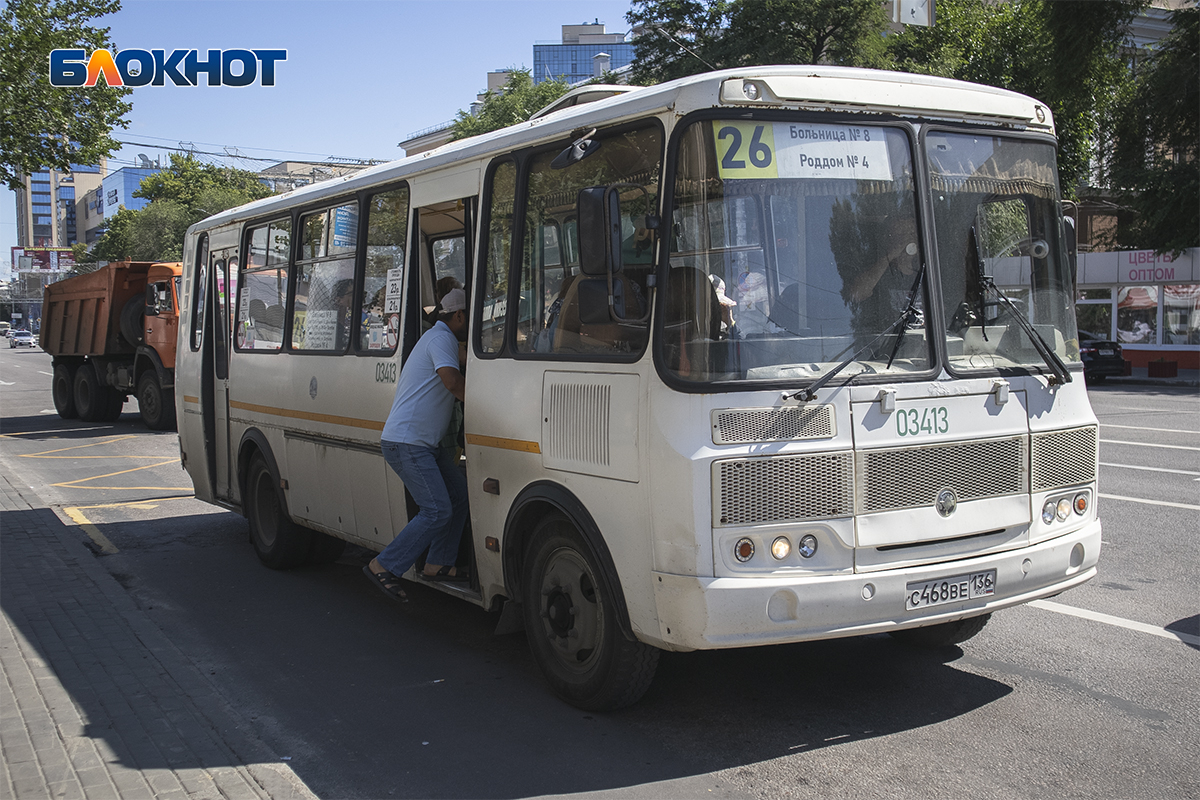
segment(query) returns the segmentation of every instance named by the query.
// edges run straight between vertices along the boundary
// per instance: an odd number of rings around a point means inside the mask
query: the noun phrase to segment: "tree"
[[[1108,119],[1109,140],[1101,148],[1103,173],[1123,206],[1134,212],[1131,219],[1119,225],[1117,235],[1121,245],[1177,255],[1185,249],[1200,246],[1200,126],[1196,109],[1200,108],[1200,9],[1193,7],[1172,13],[1173,28],[1156,52],[1136,67],[1133,81],[1114,104]]]
[[[1126,76],[1120,48],[1131,20],[1145,4],[1142,0],[1109,0],[1088,3],[1084,14],[1077,4],[1042,0],[1016,0],[1006,3],[991,3],[984,0],[938,0],[936,25],[931,28],[911,27],[887,40],[888,66],[896,70],[954,78],[1000,87],[1027,94],[1045,102],[1054,115],[1059,145],[1059,176],[1063,195],[1074,196],[1079,183],[1086,179],[1100,119]]]
[[[90,19],[116,12],[120,7],[119,0],[8,0],[0,16],[0,134],[0,178],[14,191],[24,186],[18,176],[50,168],[68,172],[71,164],[95,164],[121,147],[110,135],[113,128],[129,126],[124,117],[133,106],[121,99],[132,91],[126,87],[110,87],[100,82],[89,88],[59,88],[50,86],[48,78],[50,52],[59,48],[112,49],[108,28],[89,26]]]
[[[833,64],[847,66],[878,66],[884,58],[884,32],[888,19],[880,0],[644,0],[635,0],[626,20],[642,33],[635,41],[635,56],[631,71],[633,83],[648,84],[727,67],[776,64]]]
[[[85,256],[77,255],[77,260],[86,270],[88,262],[130,259],[148,261],[173,261],[182,259],[183,239],[189,226],[213,214],[270,195],[272,190],[259,182],[255,173],[203,163],[188,155],[171,154],[171,166],[145,178],[134,195],[152,201],[139,211],[122,208],[106,223],[106,231]]]
[[[570,88],[564,79],[547,80],[534,85],[529,69],[512,70],[504,86],[497,92],[488,92],[477,114],[459,111],[453,126],[452,140],[458,140],[496,130],[528,120],[539,110],[565,94]]]

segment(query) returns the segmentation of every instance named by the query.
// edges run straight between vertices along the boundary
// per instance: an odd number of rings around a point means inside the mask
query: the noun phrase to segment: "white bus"
[[[923,76],[809,66],[748,68],[696,76],[648,88],[583,87],[528,122],[217,214],[187,232],[177,384],[182,458],[199,498],[245,514],[257,554],[273,569],[336,559],[346,541],[380,551],[414,512],[378,446],[403,359],[419,336],[438,280],[452,275],[466,286],[471,307],[461,451],[470,489],[470,521],[460,560],[472,582],[436,588],[523,622],[535,659],[556,694],[583,709],[615,708],[636,701],[649,685],[660,652],[761,645],[886,632],[919,645],[948,646],[977,634],[992,612],[1076,587],[1095,575],[1102,536],[1096,509],[1098,438],[1078,355],[1071,264],[1057,185],[1053,121],[1044,104],[1008,91]]]

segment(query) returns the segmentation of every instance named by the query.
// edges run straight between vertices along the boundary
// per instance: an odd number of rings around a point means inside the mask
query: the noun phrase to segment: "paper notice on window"
[[[723,179],[806,179],[893,180],[884,128],[834,124],[713,121],[713,128],[718,160],[718,172]]]
[[[388,271],[384,314],[399,314],[401,310],[401,306],[403,289],[403,268],[393,268]]]
[[[336,349],[336,333],[338,314],[337,310],[309,310],[306,315],[305,326],[305,334],[303,348],[311,350],[331,350]]]

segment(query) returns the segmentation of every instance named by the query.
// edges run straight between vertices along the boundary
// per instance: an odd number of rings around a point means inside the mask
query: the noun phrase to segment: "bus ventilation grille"
[[[730,460],[716,463],[717,524],[728,526],[845,517],[852,513],[853,495],[853,463],[851,453],[847,452],[795,456]]]
[[[867,451],[857,453],[858,488],[857,513],[869,513],[933,505],[940,489],[951,488],[961,501],[1028,493],[1028,441],[1025,435],[997,439]]]
[[[1097,427],[1090,426],[1081,428],[1035,434],[1032,438],[1032,489],[1037,492],[1065,486],[1093,482],[1097,477],[1098,445]]]
[[[832,438],[836,432],[833,405],[762,409],[722,409],[713,412],[712,437],[713,443],[718,445],[744,443]]]
[[[611,387],[603,384],[554,384],[549,386],[546,408],[548,421],[545,456],[557,462],[606,467],[610,465],[610,423]]]

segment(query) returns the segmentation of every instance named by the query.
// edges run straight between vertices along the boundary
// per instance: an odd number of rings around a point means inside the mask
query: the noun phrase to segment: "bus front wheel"
[[[311,537],[308,531],[292,521],[286,509],[286,501],[264,457],[257,453],[252,457],[246,480],[247,515],[252,543],[261,562],[269,568],[279,570],[289,569],[305,563],[310,549]]]
[[[889,632],[892,637],[906,644],[933,649],[945,648],[965,642],[981,632],[989,620],[991,615],[983,615],[930,626],[894,631]]]
[[[620,630],[612,598],[607,597],[597,566],[576,527],[564,516],[556,514],[543,519],[535,529],[525,563],[523,582],[525,628],[535,660],[554,692],[565,701],[583,710],[613,710],[636,702],[649,687],[658,662],[659,650],[648,645],[627,639]]]

